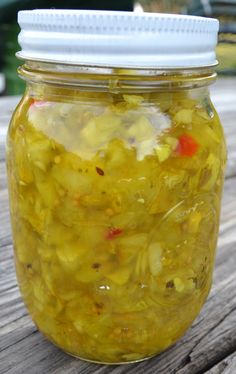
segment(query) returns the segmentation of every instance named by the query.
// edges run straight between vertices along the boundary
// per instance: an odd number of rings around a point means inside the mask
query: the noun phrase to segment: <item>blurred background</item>
[[[220,23],[219,43],[217,49],[217,53],[219,64],[218,69],[218,73],[224,75],[236,75],[236,0],[136,0],[98,0],[7,0],[0,0],[0,95],[17,95],[22,94],[24,87],[24,83],[18,77],[16,71],[21,62],[16,59],[15,53],[20,49],[17,42],[17,36],[19,32],[19,27],[16,22],[17,16],[17,12],[24,9],[47,8],[60,8],[109,10],[119,11],[117,10],[140,12],[146,11],[151,12],[175,13],[218,18]]]

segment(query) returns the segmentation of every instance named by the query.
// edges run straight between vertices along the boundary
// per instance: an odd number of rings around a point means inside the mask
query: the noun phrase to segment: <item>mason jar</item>
[[[7,140],[7,157],[11,215],[17,278],[23,299],[32,319],[40,331],[53,343],[69,354],[89,361],[105,363],[122,363],[139,361],[157,354],[171,346],[184,334],[198,314],[210,290],[219,225],[220,207],[226,156],[224,136],[218,116],[210,99],[208,87],[215,79],[215,49],[219,21],[187,16],[86,11],[45,10],[23,11],[19,14],[21,52],[17,56],[25,61],[19,70],[19,76],[26,81],[26,90],[12,117]]]

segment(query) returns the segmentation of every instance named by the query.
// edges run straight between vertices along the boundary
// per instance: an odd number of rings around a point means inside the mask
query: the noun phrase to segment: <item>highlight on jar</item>
[[[83,11],[36,10],[19,12],[19,21],[22,31],[19,38],[22,50],[17,55],[25,61],[18,73],[26,82],[26,91],[12,118],[8,133],[7,158],[11,216],[15,253],[16,274],[22,297],[32,319],[40,331],[54,344],[73,356],[93,362],[115,364],[140,361],[156,355],[171,346],[185,333],[199,313],[210,291],[218,232],[226,153],[223,130],[218,116],[210,99],[208,85],[215,80],[215,53],[218,25],[216,20],[197,17],[151,14],[142,14]],[[64,53],[62,53],[49,31],[49,23],[61,36]],[[85,43],[83,37],[89,29],[92,35],[95,28],[96,48],[89,37]],[[77,39],[75,44],[73,37],[74,27],[71,12],[75,15]],[[102,28],[104,22],[113,30],[113,35]],[[38,37],[38,46],[34,42],[31,31]],[[160,32],[165,40],[165,49],[159,37]],[[127,49],[132,40],[136,45]],[[177,40],[180,48],[173,48]],[[150,51],[154,59],[150,63]],[[117,38],[121,44],[116,47]]]

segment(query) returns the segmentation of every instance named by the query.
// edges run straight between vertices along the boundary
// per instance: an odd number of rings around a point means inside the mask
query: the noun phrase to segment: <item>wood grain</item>
[[[222,209],[220,233],[213,286],[207,301],[199,316],[183,338],[172,348],[155,358],[136,364],[120,366],[109,366],[95,365],[77,360],[65,354],[48,342],[37,330],[31,321],[21,299],[15,277],[11,233],[10,228],[5,167],[5,145],[6,127],[13,109],[20,98],[8,98],[0,99],[0,262],[0,374],[78,374],[106,374],[110,373],[119,374],[151,374],[155,373],[160,374],[236,374],[236,368],[236,122],[236,79],[221,79],[212,89],[212,97],[224,125],[228,145],[229,157]]]
[[[233,353],[233,354],[225,358],[225,359],[221,361],[211,369],[208,372],[207,370],[207,374],[229,374],[236,373],[236,352]]]

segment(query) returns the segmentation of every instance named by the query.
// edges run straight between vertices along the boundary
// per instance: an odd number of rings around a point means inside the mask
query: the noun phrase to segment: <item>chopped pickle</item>
[[[98,362],[116,363],[140,360],[160,352],[173,344],[185,332],[199,312],[210,288],[219,221],[220,202],[225,161],[225,146],[221,126],[215,112],[207,98],[202,99],[202,91],[193,97],[189,91],[121,95],[114,93],[107,94],[69,91],[65,102],[57,88],[50,87],[50,93],[32,97],[26,94],[12,120],[8,138],[8,169],[17,276],[24,301],[38,328],[55,344],[73,355]]]

